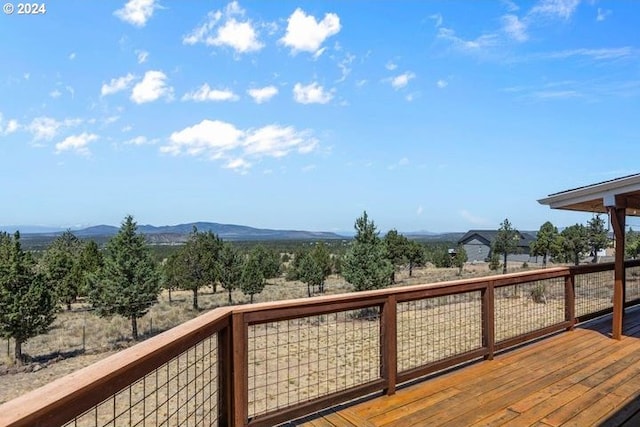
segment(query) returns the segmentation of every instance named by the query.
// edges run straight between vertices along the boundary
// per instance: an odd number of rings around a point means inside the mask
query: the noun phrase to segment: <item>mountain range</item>
[[[195,222],[183,224],[161,226],[145,225],[138,225],[138,232],[147,236],[151,242],[161,243],[165,241],[171,241],[178,242],[186,240],[188,234],[192,232],[195,227],[199,231],[206,232],[210,231],[225,240],[278,240],[343,239],[347,237],[331,232],[316,232],[297,230],[285,230],[263,229],[240,225],[213,223],[215,222]],[[53,237],[62,233],[66,230],[49,227],[33,226],[0,226],[0,231],[14,232],[18,229],[25,238],[38,236],[42,237],[49,236]],[[108,225],[98,225],[85,228],[70,230],[79,238],[111,237],[119,231],[119,227]]]

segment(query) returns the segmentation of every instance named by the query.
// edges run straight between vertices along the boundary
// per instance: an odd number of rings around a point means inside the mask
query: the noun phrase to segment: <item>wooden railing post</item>
[[[232,375],[233,369],[233,358],[232,343],[231,320],[229,320],[228,325],[218,332],[217,339],[218,390],[218,425],[221,427],[232,427],[233,413],[232,385],[233,381]]]
[[[487,360],[493,360],[495,348],[495,294],[494,281],[489,281],[486,288],[481,292],[482,306],[482,344],[488,351],[484,358]]]
[[[571,322],[571,325],[567,329],[567,331],[574,329],[576,314],[575,284],[575,276],[574,269],[570,268],[569,273],[565,278],[565,287],[564,291],[565,295],[565,320]]]
[[[232,376],[233,382],[232,387],[233,401],[232,410],[233,414],[231,427],[243,427],[247,425],[248,421],[248,342],[247,324],[245,322],[243,313],[233,313],[231,321],[232,325],[232,370]]]
[[[382,305],[380,326],[381,340],[381,377],[386,380],[386,387],[383,391],[388,395],[393,395],[396,389],[397,375],[397,303],[395,295],[390,295],[386,298],[386,302]]]

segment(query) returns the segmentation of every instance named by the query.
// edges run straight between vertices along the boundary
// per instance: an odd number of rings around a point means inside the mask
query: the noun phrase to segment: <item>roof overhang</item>
[[[560,209],[586,212],[601,213],[606,213],[608,207],[625,208],[627,216],[640,216],[640,174],[635,174],[611,180],[552,194],[546,198],[538,200],[539,204],[547,205],[554,209]]]

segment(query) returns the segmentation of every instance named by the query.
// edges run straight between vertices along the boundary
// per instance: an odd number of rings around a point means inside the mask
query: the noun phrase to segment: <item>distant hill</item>
[[[223,239],[231,241],[244,240],[319,240],[342,239],[346,237],[330,232],[316,232],[297,230],[285,230],[263,229],[246,226],[229,224],[222,224],[210,222],[196,222],[191,223],[166,226],[138,225],[138,231],[147,236],[152,243],[177,243],[184,242],[195,226],[200,231],[206,232],[211,231]],[[114,236],[120,228],[108,225],[98,225],[72,231],[78,238],[97,238]],[[30,230],[26,232],[21,231],[26,238],[44,237],[48,236],[54,237],[60,234],[65,230],[47,229],[40,231],[36,228],[24,226],[24,230]]]

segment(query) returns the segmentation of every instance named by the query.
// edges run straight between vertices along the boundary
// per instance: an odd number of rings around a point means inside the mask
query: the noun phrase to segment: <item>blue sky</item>
[[[547,219],[562,227],[590,219],[588,214],[552,211],[535,200],[558,191],[639,172],[640,146],[640,63],[639,2],[561,0],[472,2],[466,1],[145,1],[69,1],[46,2],[46,15],[0,15],[0,201],[0,223],[60,226],[118,224],[127,213],[143,224],[166,225],[200,220],[262,227],[332,231],[351,230],[355,219],[366,209],[380,229],[450,231],[497,227],[506,216],[519,230],[537,229]]]

